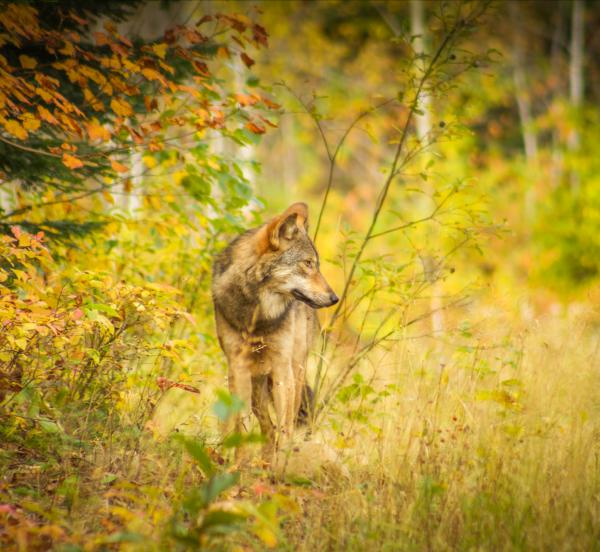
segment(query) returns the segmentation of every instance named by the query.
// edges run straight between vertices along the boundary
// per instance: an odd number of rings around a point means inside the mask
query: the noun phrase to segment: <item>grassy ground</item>
[[[505,550],[600,550],[600,409],[598,398],[600,391],[600,343],[596,328],[582,318],[575,321],[548,319],[531,323],[507,339],[507,331],[480,330],[475,348],[464,348],[446,359],[445,366],[438,363],[440,353],[424,358],[417,345],[400,344],[394,352],[393,378],[399,389],[374,407],[370,419],[347,438],[353,442],[346,452],[350,478],[333,482],[320,499],[306,501],[301,514],[292,518],[285,533],[291,549],[312,550]]]
[[[275,479],[257,462],[243,470],[240,481],[226,488],[200,516],[213,509],[242,513],[246,520],[241,530],[223,529],[195,538],[186,505],[192,489],[205,488],[206,472],[188,457],[173,438],[171,428],[184,419],[178,430],[199,435],[218,474],[229,474],[228,453],[218,446],[214,415],[207,414],[206,399],[175,389],[169,391],[148,429],[140,438],[132,428],[116,427],[113,442],[100,442],[82,450],[65,446],[26,464],[17,462],[19,451],[6,447],[3,453],[2,515],[10,504],[19,506],[5,520],[3,543],[7,550],[175,550],[180,549],[387,550],[600,550],[600,379],[598,315],[590,311],[571,317],[542,319],[525,325],[505,324],[499,315],[449,343],[402,340],[386,351],[377,351],[352,383],[339,394],[333,409],[308,441],[299,440],[282,479]],[[191,540],[173,538],[175,521],[186,531]]]

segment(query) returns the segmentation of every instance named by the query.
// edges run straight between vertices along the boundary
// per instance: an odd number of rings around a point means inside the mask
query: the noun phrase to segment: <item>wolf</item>
[[[300,202],[291,205],[284,212],[257,228],[250,229],[232,241],[216,258],[213,265],[212,294],[218,340],[228,362],[228,382],[230,390],[243,400],[257,418],[265,441],[265,455],[276,451],[282,444],[291,440],[297,419],[306,413],[300,407],[311,391],[305,383],[307,357],[313,340],[318,330],[318,321],[315,310],[336,304],[339,300],[321,273],[318,253],[308,234],[308,206]],[[235,420],[236,430],[248,429],[250,413],[248,407]],[[274,425],[269,409],[271,402],[274,406],[276,420]]]

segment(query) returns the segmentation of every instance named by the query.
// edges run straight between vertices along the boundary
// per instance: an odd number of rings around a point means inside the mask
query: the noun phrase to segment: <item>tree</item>
[[[73,210],[60,216],[44,212],[44,207],[65,204],[72,205],[85,198],[100,194],[108,204],[115,202],[110,192],[121,184],[126,192],[131,190],[132,180],[127,161],[132,150],[158,156],[184,139],[189,146],[202,144],[205,132],[214,131],[242,142],[263,133],[269,121],[256,111],[278,107],[263,96],[237,93],[223,86],[216,74],[222,59],[237,57],[249,68],[254,62],[246,49],[267,46],[267,34],[262,26],[241,15],[218,15],[201,17],[187,25],[179,25],[155,39],[129,38],[119,32],[118,23],[126,20],[138,2],[113,2],[86,6],[72,1],[58,3],[27,4],[3,3],[0,24],[3,32],[0,55],[0,153],[4,204],[0,206],[0,230],[6,232],[16,222],[26,229],[35,232],[42,230],[58,239],[90,231],[102,223],[92,217],[82,217]],[[210,176],[202,182],[192,176],[184,181],[192,195],[210,196]]]

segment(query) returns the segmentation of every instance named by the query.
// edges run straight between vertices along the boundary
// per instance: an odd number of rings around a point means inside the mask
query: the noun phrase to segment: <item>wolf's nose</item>
[[[329,297],[331,305],[338,303],[339,299],[337,295],[333,292],[332,291],[329,295]]]

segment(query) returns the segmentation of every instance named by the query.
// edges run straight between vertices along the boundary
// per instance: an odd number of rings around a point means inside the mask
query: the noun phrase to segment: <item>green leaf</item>
[[[186,450],[198,463],[200,467],[206,476],[209,477],[213,474],[215,470],[211,460],[203,444],[196,440],[181,435],[177,435],[176,438],[179,442],[183,444]]]
[[[123,542],[138,543],[144,542],[147,540],[145,536],[139,533],[124,531],[126,532],[120,532],[114,533],[108,536],[104,541],[106,543],[119,543]]]
[[[239,473],[226,473],[219,474],[212,477],[207,483],[203,485],[205,501],[208,506],[215,498],[223,492],[234,485],[239,481]]]
[[[216,395],[220,398],[213,406],[213,411],[221,421],[225,421],[241,411],[244,406],[244,402],[239,397],[224,390],[218,390]]]
[[[239,514],[222,510],[216,510],[210,512],[205,516],[201,526],[201,530],[220,531],[220,532],[235,529],[237,525],[244,521],[245,517]]]

